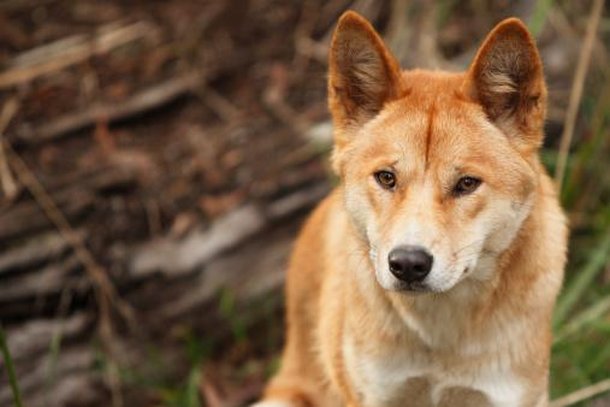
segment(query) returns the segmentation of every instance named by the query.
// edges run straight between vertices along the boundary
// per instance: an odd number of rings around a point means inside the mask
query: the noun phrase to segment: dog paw
[[[252,407],[293,407],[293,405],[288,402],[279,400],[263,400],[249,406]]]

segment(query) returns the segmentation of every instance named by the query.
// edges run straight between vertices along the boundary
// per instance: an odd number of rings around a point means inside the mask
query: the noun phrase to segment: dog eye
[[[458,196],[470,194],[476,190],[482,182],[481,180],[470,176],[466,176],[461,178],[456,184],[453,189],[454,195]]]
[[[389,171],[379,171],[374,174],[375,178],[379,185],[386,189],[391,189],[395,187],[396,183],[396,181],[395,174]]]

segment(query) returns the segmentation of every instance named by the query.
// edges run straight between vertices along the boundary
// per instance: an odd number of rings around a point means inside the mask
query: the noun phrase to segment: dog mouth
[[[472,267],[468,266],[464,266],[459,269],[460,278],[447,286],[446,287],[438,286],[426,279],[422,281],[407,282],[403,281],[395,281],[392,288],[389,290],[411,295],[434,294],[444,293],[451,290],[468,276],[472,272]]]
[[[409,283],[405,282],[399,282],[396,286],[396,291],[401,292],[408,294],[418,295],[421,294],[430,293],[434,291],[433,289],[426,284],[421,282],[413,282]]]

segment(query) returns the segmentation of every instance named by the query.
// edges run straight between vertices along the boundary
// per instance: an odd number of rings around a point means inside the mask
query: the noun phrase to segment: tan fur
[[[287,340],[279,373],[269,383],[260,406],[324,407],[473,406],[546,406],[551,338],[550,322],[553,306],[561,284],[566,254],[567,228],[552,185],[538,158],[547,95],[539,56],[532,38],[520,21],[512,18],[499,24],[488,36],[467,73],[432,72],[419,70],[400,72],[396,61],[367,21],[350,11],[340,19],[330,50],[329,102],[335,125],[335,149],[332,160],[342,184],[317,208],[304,227],[294,249],[287,277]],[[420,244],[434,254],[434,265],[426,280],[426,293],[417,294],[400,288],[386,268],[387,251],[400,244]],[[451,191],[456,182],[465,175],[482,179],[480,187],[467,196],[457,196]],[[373,175],[378,170],[393,170],[397,186],[391,191],[380,188]]]

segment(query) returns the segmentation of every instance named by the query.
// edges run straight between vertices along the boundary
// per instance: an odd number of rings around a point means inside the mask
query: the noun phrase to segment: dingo
[[[287,277],[287,339],[280,370],[268,386],[259,407],[294,407],[547,406],[551,313],[561,285],[566,254],[567,227],[553,187],[537,155],[542,142],[547,97],[541,62],[534,40],[522,22],[512,17],[497,25],[482,45],[469,69],[464,74],[421,70],[403,71],[370,24],[355,12],[346,12],[340,19],[331,43],[329,65],[329,103],[334,123],[333,165],[341,181],[339,187],[318,207],[305,226],[294,250]]]

